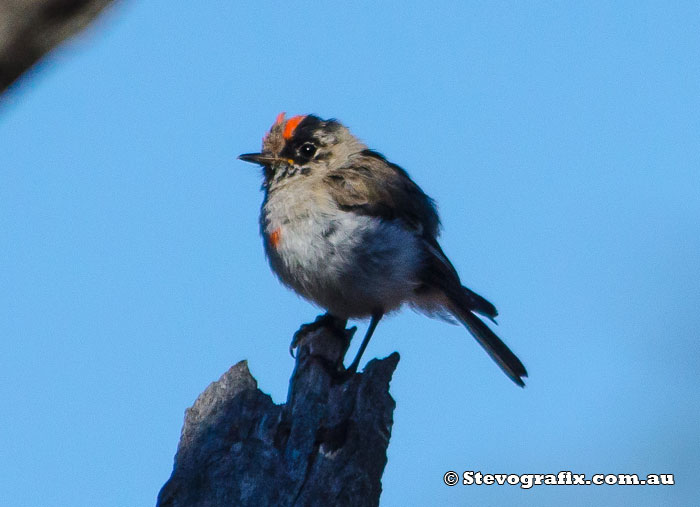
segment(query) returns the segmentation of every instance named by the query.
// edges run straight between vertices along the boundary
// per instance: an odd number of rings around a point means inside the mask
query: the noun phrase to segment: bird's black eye
[[[303,157],[310,158],[314,155],[317,149],[315,145],[307,142],[300,147],[299,152]]]

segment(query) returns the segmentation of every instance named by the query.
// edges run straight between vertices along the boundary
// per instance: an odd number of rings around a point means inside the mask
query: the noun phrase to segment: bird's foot
[[[294,334],[289,347],[290,356],[295,357],[294,350],[300,346],[309,334],[323,328],[330,329],[335,334],[343,339],[347,340],[348,344],[357,328],[354,327],[346,330],[347,319],[343,319],[336,317],[329,313],[317,316],[314,322],[302,325]]]

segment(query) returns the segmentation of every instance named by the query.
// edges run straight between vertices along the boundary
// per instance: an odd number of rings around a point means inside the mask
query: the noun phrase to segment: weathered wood
[[[389,383],[399,360],[397,352],[382,360],[371,360],[364,371],[343,381],[333,367],[345,353],[352,329],[345,336],[323,327],[308,334],[299,346],[295,369],[290,382],[287,403],[276,406],[269,396],[260,391],[245,361],[239,362],[205,390],[187,412],[172,475],[159,494],[158,505],[162,507],[249,506],[274,505],[285,506],[304,505],[377,506],[381,492],[381,478],[387,459],[386,454],[391,432],[395,403],[389,393]]]

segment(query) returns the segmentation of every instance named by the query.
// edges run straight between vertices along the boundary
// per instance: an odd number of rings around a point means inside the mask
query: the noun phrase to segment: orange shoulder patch
[[[281,230],[282,229],[278,228],[274,230],[267,236],[272,247],[276,249],[277,249],[281,240]]]
[[[295,130],[299,124],[306,116],[304,115],[299,115],[291,118],[286,122],[283,133],[283,139],[287,139],[291,138]]]

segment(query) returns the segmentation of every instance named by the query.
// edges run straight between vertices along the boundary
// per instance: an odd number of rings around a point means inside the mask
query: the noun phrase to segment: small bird
[[[336,119],[324,120],[312,114],[287,118],[281,113],[263,140],[261,153],[242,154],[238,159],[262,165],[264,176],[260,225],[265,250],[272,270],[283,283],[328,312],[318,322],[340,322],[344,328],[349,318],[371,318],[367,331],[356,357],[346,371],[354,373],[380,318],[405,304],[430,316],[462,323],[513,382],[523,388],[527,370],[516,356],[478,316],[495,319],[497,311],[493,304],[462,285],[457,272],[437,241],[440,223],[435,204],[401,167],[388,161],[380,152],[369,149]]]

